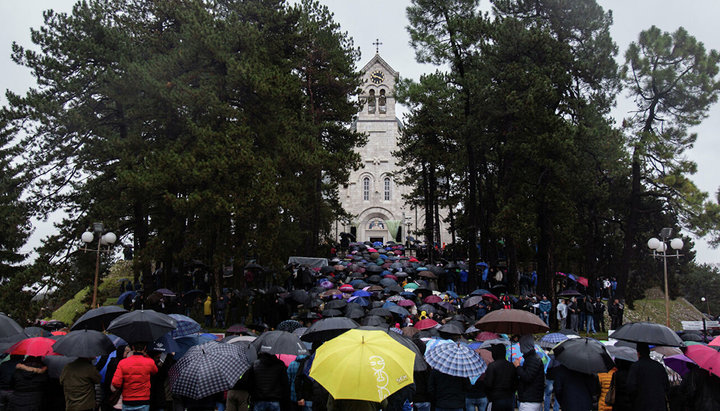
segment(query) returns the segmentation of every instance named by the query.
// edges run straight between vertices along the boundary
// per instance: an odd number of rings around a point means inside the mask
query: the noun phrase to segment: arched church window
[[[378,103],[379,109],[379,113],[383,114],[387,112],[385,90],[380,90],[380,94]]]
[[[375,90],[371,90],[369,91],[368,104],[368,113],[375,113],[376,107],[376,101]]]
[[[364,179],[363,177],[362,188],[362,192],[364,202],[369,200],[370,192],[370,179],[369,177],[365,177]]]
[[[384,180],[384,200],[386,201],[390,201],[391,199],[391,180],[389,177],[385,177]]]

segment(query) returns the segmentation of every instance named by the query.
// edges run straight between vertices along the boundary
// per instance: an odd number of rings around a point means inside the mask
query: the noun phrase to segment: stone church
[[[364,103],[356,121],[356,130],[367,135],[368,140],[366,145],[355,150],[361,155],[362,166],[359,170],[351,172],[348,184],[340,188],[340,201],[345,210],[355,217],[350,221],[339,221],[335,230],[353,234],[357,241],[383,242],[394,241],[404,243],[408,234],[417,237],[415,230],[424,226],[424,216],[422,208],[418,209],[403,201],[403,195],[410,191],[409,187],[397,184],[392,174],[399,169],[392,154],[396,149],[402,123],[396,115],[396,103],[394,93],[394,87],[400,76],[378,53],[373,58],[362,68],[363,82],[361,99]],[[441,224],[442,237],[441,241],[446,242],[449,238],[445,229],[445,224]]]

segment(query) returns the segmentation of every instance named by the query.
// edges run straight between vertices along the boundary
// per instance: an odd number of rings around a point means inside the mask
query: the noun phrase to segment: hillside
[[[661,324],[665,324],[665,305],[664,294],[658,289],[651,289],[646,292],[646,299],[635,301],[635,310],[631,310],[626,306],[624,318],[624,323],[642,321],[648,321]],[[703,319],[702,313],[698,310],[684,298],[680,297],[674,300],[670,300],[670,327],[675,330],[682,330],[681,321],[695,321]]]

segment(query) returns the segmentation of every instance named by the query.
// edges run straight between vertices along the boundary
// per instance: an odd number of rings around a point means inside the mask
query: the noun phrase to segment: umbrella
[[[493,311],[487,314],[475,324],[477,328],[498,333],[515,334],[521,335],[545,332],[550,328],[537,316],[527,311],[515,309],[504,309]]]
[[[416,329],[421,330],[425,330],[433,328],[439,324],[434,320],[429,318],[427,318],[417,322],[414,326]]]
[[[396,314],[401,317],[406,317],[410,315],[410,313],[406,309],[402,307],[397,305],[394,305],[386,308],[386,309],[392,313]]]
[[[12,355],[19,355],[36,356],[40,357],[48,355],[55,355],[52,347],[56,341],[52,339],[44,337],[34,337],[21,340],[9,348],[6,352]]]
[[[351,330],[327,342],[317,349],[309,375],[321,385],[336,399],[347,399],[380,402],[403,387],[413,383],[414,352],[407,348],[383,331],[375,330]]]
[[[698,334],[692,333],[682,333],[684,334],[680,337],[682,341],[689,342],[704,342],[704,340],[703,336]]]
[[[404,286],[405,291],[406,290],[414,290],[418,288],[419,286],[415,283],[409,283]]]
[[[306,355],[308,352],[305,346],[298,336],[286,331],[267,331],[261,335],[250,344],[259,353],[266,353],[275,355],[279,354],[298,355]]]
[[[484,294],[489,294],[490,292],[488,290],[484,289],[476,289],[469,295],[474,296],[481,296]]]
[[[136,342],[149,342],[154,341],[177,327],[177,321],[170,316],[150,310],[138,310],[123,314],[111,322],[107,330],[110,331],[131,343]]]
[[[555,358],[565,366],[570,369],[585,374],[594,374],[606,372],[613,368],[614,364],[604,345],[598,341],[590,338],[579,338],[577,339],[569,339],[559,344],[554,350]]]
[[[334,318],[325,318],[318,321],[311,326],[301,338],[302,341],[311,342],[322,342],[327,341],[343,333],[348,330],[356,328],[359,326],[356,322],[349,318],[345,317],[338,317]]]
[[[325,304],[325,308],[328,309],[341,309],[346,307],[347,305],[347,301],[343,300],[332,300]]]
[[[173,297],[177,295],[172,291],[166,288],[162,288],[154,291],[154,293],[158,293],[162,295],[163,296]]]
[[[310,300],[310,295],[304,290],[292,290],[289,294],[289,299],[293,300],[299,304],[305,304],[309,302]]]
[[[656,352],[663,356],[671,356],[675,355],[682,354],[682,350],[676,347],[662,346],[657,346],[652,348],[651,347],[651,351]],[[619,347],[623,341],[620,341],[614,345]],[[635,345],[629,348],[637,349],[637,344],[633,344]]]
[[[383,308],[379,307],[381,308],[374,308],[367,314],[374,315],[381,317],[392,317],[392,313],[387,308]]]
[[[720,346],[720,336],[716,337],[707,344],[710,346]]]
[[[501,337],[497,334],[492,332],[484,331],[478,334],[475,338],[476,342],[477,341],[485,342],[484,341],[499,339]]]
[[[8,337],[19,334],[23,332],[23,328],[15,321],[11,318],[4,314],[0,314],[0,338]]]
[[[481,296],[481,297],[487,299],[488,299],[496,301],[500,301],[498,297],[491,293],[486,293]]]
[[[675,332],[666,326],[654,323],[646,322],[637,322],[635,323],[628,323],[623,325],[611,335],[611,338],[638,343],[645,343],[653,345],[676,346],[681,346],[683,342]]]
[[[250,366],[244,351],[236,345],[211,341],[191,348],[187,352],[170,370],[168,375],[172,393],[194,399],[202,398],[231,389]]]
[[[506,348],[506,359],[511,362],[519,358],[521,366],[524,362],[524,356],[521,352],[519,343],[511,343],[509,347],[510,348]],[[537,355],[541,360],[543,364],[544,370],[546,373],[550,362],[550,358],[540,346],[534,343],[534,349]]]
[[[383,327],[384,328],[388,327],[388,325],[385,319],[385,318],[373,315],[370,315],[364,318],[363,318],[361,322],[363,326]]]
[[[482,302],[482,296],[477,295],[467,298],[463,303],[463,307],[466,308],[475,306]]]
[[[244,325],[242,324],[233,324],[225,331],[228,333],[239,334],[250,335],[254,335],[254,332],[252,331]]]
[[[455,306],[448,302],[442,301],[444,302],[438,303],[438,307],[442,308],[447,311],[449,312],[453,312],[457,311],[457,308]]]
[[[438,328],[438,331],[445,334],[454,335],[460,335],[464,333],[464,331],[462,327],[453,322],[449,322],[445,324]]]
[[[352,296],[357,297],[371,297],[372,295],[372,293],[364,290],[358,290],[354,292],[353,292]]]
[[[478,376],[484,373],[487,367],[481,356],[464,344],[450,342],[438,344],[428,348],[425,354],[425,359],[430,367],[440,372],[450,375],[460,377],[473,377]]]
[[[119,296],[117,301],[116,304],[123,304],[126,298],[133,298],[138,294],[134,291],[126,291]]]
[[[701,345],[694,345],[686,348],[685,355],[696,363],[700,367],[719,377],[720,375],[720,353],[713,348]]]
[[[100,331],[104,331],[108,326],[112,320],[128,311],[124,309],[116,306],[104,306],[87,311],[75,322],[71,328],[71,330],[78,330],[87,329]]]
[[[111,340],[104,334],[95,330],[75,330],[62,337],[53,345],[53,349],[56,353],[70,357],[78,357],[91,358],[108,354],[113,351],[115,347]]]
[[[7,337],[0,338],[0,354],[5,352],[12,346],[22,340],[30,338],[23,332]]]
[[[404,299],[399,301],[398,300],[397,304],[402,307],[411,307],[415,305],[415,304],[412,300]]]
[[[325,317],[331,318],[332,317],[337,317],[342,316],[342,312],[340,310],[336,309],[326,309],[322,311],[322,316]]]
[[[665,357],[663,359],[664,364],[671,369],[679,374],[684,378],[689,372],[688,364],[693,363],[693,360],[683,354],[676,355]]]
[[[395,280],[385,277],[379,281],[379,284],[385,287],[390,287],[398,284],[397,283]],[[402,288],[401,291],[399,292],[402,292]]]
[[[434,295],[430,295],[423,300],[425,303],[430,304],[438,303],[442,302],[442,298],[438,296]]]
[[[430,271],[425,270],[427,271],[422,271],[417,274],[420,277],[435,279],[438,277],[432,272]]]
[[[560,297],[565,297],[582,296],[583,294],[574,289],[567,289],[569,290],[565,290],[557,294]]]
[[[437,313],[437,308],[429,304],[424,304],[418,307],[418,312],[420,312],[424,311],[429,314],[430,313]]]
[[[51,337],[52,334],[48,331],[42,328],[36,326],[32,326],[30,327],[26,327],[23,331],[27,336],[32,337]]]
[[[618,346],[614,346],[606,346],[606,349],[614,361],[618,359],[623,360],[630,362],[636,362],[638,359],[638,355],[637,350],[630,347]]]
[[[551,349],[560,343],[568,339],[567,335],[557,332],[559,333],[552,333],[544,335],[539,341],[538,345],[543,348],[547,349]]]
[[[388,335],[396,341],[415,353],[414,366],[414,371],[425,371],[427,368],[427,364],[424,359],[423,353],[418,346],[414,343],[410,337],[408,337],[401,333],[393,332],[390,330],[388,330]]]
[[[202,329],[201,325],[191,318],[184,315],[178,314],[170,314],[168,315],[177,321],[177,328],[171,332],[172,338],[176,338],[193,334],[198,332]]]
[[[284,320],[277,325],[276,329],[280,331],[286,331],[291,333],[295,330],[302,327],[301,323],[295,320]]]
[[[233,344],[238,343],[242,343],[244,342],[249,344],[258,338],[255,336],[246,336],[240,335],[242,336],[231,335],[231,336],[226,337],[220,342],[222,342]]]
[[[55,379],[59,379],[65,366],[71,362],[75,361],[78,357],[68,357],[60,355],[51,355],[43,358],[42,361],[48,368],[48,377]]]

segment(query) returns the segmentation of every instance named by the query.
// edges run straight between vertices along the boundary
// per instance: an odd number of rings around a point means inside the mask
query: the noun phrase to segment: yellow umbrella
[[[413,382],[414,353],[382,331],[352,329],[327,342],[317,349],[309,375],[319,383],[336,399],[348,399],[380,402],[393,393]]]

